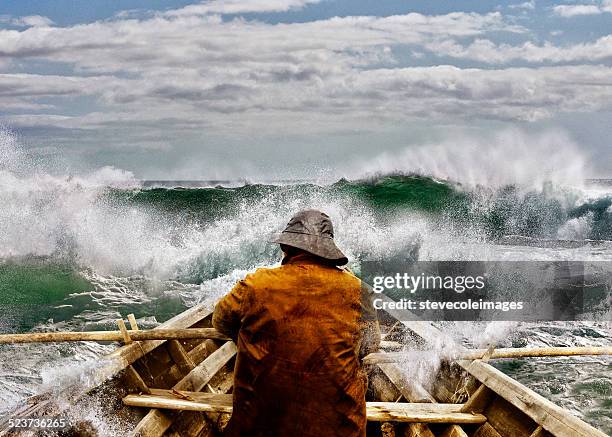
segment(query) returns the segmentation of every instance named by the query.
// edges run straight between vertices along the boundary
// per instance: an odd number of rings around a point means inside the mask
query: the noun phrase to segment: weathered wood
[[[237,352],[237,348],[233,342],[227,342],[208,357],[175,385],[172,389],[183,391],[200,391],[212,378]],[[173,418],[167,414],[156,409],[152,409],[138,424],[133,433],[134,435],[148,437],[161,436],[172,424]],[[151,408],[156,408],[152,405]]]
[[[481,384],[476,391],[472,394],[468,400],[464,405],[463,412],[475,412],[480,413],[485,410],[486,406],[491,402],[496,395],[493,391],[483,384]]]
[[[408,381],[399,367],[392,363],[387,363],[378,365],[395,389],[399,390],[406,399],[411,402],[417,402],[436,403],[435,399],[421,384],[416,381]],[[425,437],[435,437],[427,424],[421,423],[409,423],[406,428],[405,433],[406,436]]]
[[[125,345],[117,349],[100,359],[100,367],[96,376],[91,378],[92,383],[88,387],[83,387],[82,382],[67,386],[62,389],[62,405],[69,403],[77,402],[84,392],[95,389],[101,381],[106,381],[112,378],[132,364],[165,343],[165,340],[150,340],[148,341],[140,341]],[[16,416],[45,416],[61,414],[60,406],[55,402],[58,396],[53,392],[49,392],[29,398],[28,404],[16,409],[12,414]],[[201,322],[212,314],[213,306],[206,304],[201,304],[190,308],[183,312],[174,316],[155,329],[171,328],[176,329],[188,328]],[[10,429],[8,419],[9,415],[5,418],[0,418],[0,435]]]
[[[449,336],[436,328],[430,323],[426,321],[422,321],[412,313],[408,311],[389,309],[384,311],[399,321],[403,326],[407,328],[426,343],[430,342],[434,339],[447,344],[455,346],[455,341]],[[406,435],[410,435],[431,437],[433,434],[427,424],[409,424],[407,428]],[[385,302],[392,302],[394,300],[383,294],[378,296]],[[453,425],[450,430],[456,432],[462,433],[464,431],[457,425]],[[448,392],[446,398],[448,399],[452,398],[452,393]]]
[[[435,436],[427,424],[421,423],[409,423],[404,432],[404,437],[435,437]]]
[[[124,346],[103,357],[109,364],[104,366],[104,373],[107,374],[117,373],[136,361],[165,343],[165,340],[151,340],[147,341],[141,341]],[[169,328],[176,329],[181,329],[188,328],[196,324],[212,314],[212,307],[203,305],[197,305],[175,316],[163,323],[155,329],[165,329]]]
[[[537,426],[526,414],[511,405],[508,401],[501,397],[496,397],[483,413],[487,416],[488,421],[502,437],[529,436]]]
[[[119,319],[118,318],[117,323],[119,327],[121,338],[124,343],[125,344],[129,344],[133,341],[129,334],[124,321],[123,319]],[[63,333],[56,333],[59,334],[65,334]],[[23,334],[26,335],[28,334]]]
[[[211,437],[221,435],[222,431],[231,415],[227,413],[203,412],[181,411],[176,417],[169,431],[175,430],[184,436]],[[215,376],[206,386],[207,389],[212,389],[211,384],[214,384],[215,389],[210,393],[228,393],[233,386],[233,372],[227,372],[219,379],[221,373],[226,371],[225,368],[218,372]]]
[[[129,395],[123,398],[123,403],[130,406],[160,409],[165,409],[187,411],[216,412],[221,413],[232,413],[232,394],[217,394],[198,392],[182,392],[187,396],[193,400],[182,399],[173,394],[170,390],[155,389],[151,389],[151,395]]]
[[[139,330],[139,328],[137,324],[137,322],[133,313],[131,313],[127,315],[127,316],[130,326],[132,330]]]
[[[395,427],[392,423],[388,422],[383,422],[381,425],[381,431],[382,437],[395,437],[396,435],[395,431]]]
[[[375,399],[386,402],[394,402],[401,398],[402,395],[394,383],[380,370],[376,369],[369,376],[369,386],[373,393]]]
[[[168,435],[168,433],[173,432],[185,437],[207,436],[205,437],[213,436],[214,428],[213,421],[209,420],[206,416],[207,413],[190,411],[181,411],[175,418],[169,430],[164,435],[164,437]]]
[[[178,340],[174,339],[169,340],[167,345],[168,351],[172,359],[177,365],[182,374],[186,374],[192,370],[196,366]]]
[[[399,422],[436,423],[456,423],[477,424],[486,422],[486,417],[481,414],[470,414],[461,412],[461,404],[404,403],[381,402],[366,402],[367,420],[382,422],[388,421]],[[232,406],[232,396],[228,395],[197,392],[182,392],[192,400],[180,399],[169,390],[151,389],[152,395],[128,395],[122,400],[126,405],[151,408],[230,413]]]
[[[150,390],[138,372],[134,369],[135,368],[131,365],[126,368],[125,373],[126,378],[133,387],[141,393],[150,394]]]
[[[201,343],[188,352],[189,359],[197,365],[218,348],[214,340],[209,339]],[[178,364],[174,363],[169,369],[166,377],[171,380],[177,382],[185,376],[186,372],[181,369]]]
[[[561,408],[489,365],[478,361],[459,360],[458,364],[469,373],[478,379],[499,395],[507,400],[518,409],[523,411],[537,423],[542,425],[544,429],[554,435],[559,437],[580,436],[605,437],[605,434],[584,422],[567,411]],[[451,337],[436,328],[428,322],[419,320],[414,314],[406,311],[391,309],[384,312],[401,321],[403,325],[426,342],[434,339],[447,343],[460,351],[467,351],[464,347],[455,343]],[[385,301],[392,302],[393,300],[387,296],[379,295]]]
[[[585,356],[612,355],[612,347],[544,347],[540,348],[502,348],[493,350],[488,357],[488,359],[514,358],[527,357],[548,357],[571,356]],[[408,360],[415,361],[431,358],[431,352],[425,351],[416,351],[412,352],[382,352],[372,353],[363,358],[364,364],[375,364],[400,362]],[[453,360],[472,360],[485,358],[490,351],[486,349],[462,349],[448,357]]]
[[[175,417],[166,411],[164,411],[155,407],[147,406],[152,408],[139,423],[130,436],[142,437],[161,436],[170,428]]]
[[[187,390],[200,391],[212,378],[237,352],[237,348],[233,342],[227,342],[214,352],[195,368],[186,376],[174,386],[175,389],[180,390]]]
[[[122,347],[115,352],[109,357],[118,361],[108,368],[116,372],[119,368],[124,368],[164,343],[162,340],[151,340],[147,341],[136,341],[129,345]],[[180,416],[175,413],[168,412],[162,412],[158,410],[152,410],[160,414],[155,420],[154,418],[152,427],[155,431],[152,435],[160,435],[169,430],[180,434],[186,436],[191,434],[182,434],[182,430],[175,427],[178,421],[172,426],[172,421],[176,418],[188,414],[192,414],[194,416],[199,415],[203,418],[205,414],[212,414],[210,413],[180,413]],[[435,328],[427,322],[406,322],[402,324],[412,331],[409,335],[414,333],[416,341],[422,339],[434,339],[439,340],[443,335]],[[538,402],[533,402],[529,397],[525,398],[522,393],[519,393],[519,399],[525,400],[525,404],[529,405],[536,411],[533,413],[527,413],[524,422],[530,427],[529,429],[537,431],[536,424],[538,420],[555,422],[558,419],[554,417],[545,417],[541,419],[542,416],[548,415],[547,410],[543,410]],[[209,310],[205,310],[201,308],[196,308],[187,311],[174,318],[176,324],[167,325],[167,327],[178,328],[192,326],[202,319],[201,315],[206,311],[210,314]],[[422,436],[432,437],[433,434],[408,434],[419,429],[431,432],[427,425],[422,423],[414,423],[408,422],[406,428],[406,435],[411,437]],[[483,363],[476,361],[472,363],[460,361],[460,365],[470,373],[477,371]],[[489,423],[479,426],[476,432],[483,433],[478,437],[490,437],[489,434],[483,434],[492,430],[496,432]],[[568,431],[564,434],[560,433],[555,433],[555,435],[574,435],[581,436],[585,435],[594,436],[604,436],[605,434],[593,432],[591,427],[589,427],[590,434],[579,434]],[[519,414],[521,406],[517,406],[518,401],[509,401],[512,406],[508,405],[506,410],[511,410]],[[192,350],[197,350],[197,353],[203,352],[206,348],[200,344],[193,348],[187,355],[191,358]],[[460,427],[456,425],[446,427],[446,431],[453,432],[463,432]],[[548,429],[554,425],[554,423],[541,428],[542,435],[546,436],[550,436]],[[180,373],[179,365],[173,365],[168,372]],[[494,418],[500,418],[499,414],[495,413],[495,409],[501,411],[500,404],[492,408]],[[466,349],[458,345],[452,346],[449,341],[450,349],[461,351]],[[202,432],[206,433],[203,427],[189,426],[190,430],[202,429]],[[443,429],[444,425],[435,425],[432,429],[437,430]],[[392,372],[381,374],[386,381]],[[216,380],[211,381],[206,384],[211,384],[217,389]],[[474,393],[472,404],[476,404],[477,395]],[[497,393],[499,392],[488,384],[488,389]],[[415,396],[414,392],[404,390],[405,393],[410,393],[411,398]],[[506,393],[500,394],[502,398],[512,397]],[[528,389],[518,383],[517,384],[529,393],[533,393]],[[563,412],[564,416],[569,416],[568,412],[559,408]],[[466,409],[466,405],[471,403],[469,401],[464,405],[459,407]],[[458,411],[467,415],[470,411]],[[472,433],[475,428],[466,427]],[[402,387],[402,383],[397,383],[396,387]],[[170,346],[168,341],[167,351],[170,352]],[[166,347],[158,352],[166,352]],[[207,341],[211,343],[218,343],[211,340]],[[156,376],[159,373],[154,368]],[[499,437],[492,433],[492,437]],[[192,347],[195,342],[189,343]],[[220,413],[226,416],[229,413]],[[531,437],[540,437],[536,434]],[[575,418],[577,421],[582,423],[579,419]],[[173,363],[166,363],[169,366]],[[172,384],[162,386],[167,387]],[[482,388],[482,392],[487,391]],[[380,419],[385,421],[390,419]],[[416,339],[417,334],[420,338]],[[499,423],[504,422],[500,419]],[[472,392],[473,388],[468,390]],[[458,428],[453,431],[452,428]],[[142,375],[146,375],[146,371]],[[402,429],[401,425],[398,429]],[[528,433],[523,435],[529,435],[529,431]],[[395,380],[399,379],[396,376]],[[496,380],[500,378],[495,377]]]
[[[541,425],[537,427],[529,437],[544,437],[545,433],[545,431]]]
[[[445,429],[445,430],[441,435],[441,437],[468,437],[467,433],[460,427],[455,425],[452,425]]]
[[[441,402],[453,402],[454,392],[448,389],[448,387],[441,381],[437,381],[438,383],[434,385],[433,391],[432,392],[436,399],[437,399]]]
[[[476,430],[473,436],[474,437],[501,437],[501,435],[488,423],[484,423]]]
[[[523,412],[552,434],[558,437],[607,437],[604,433],[594,428],[562,408],[529,389],[490,365],[479,361],[459,361],[460,365],[481,382],[498,394],[519,410]]]
[[[117,322],[120,327],[120,331],[101,331],[67,332],[31,333],[17,334],[8,334],[0,335],[0,344],[15,343],[50,342],[93,341],[134,341],[157,340],[184,339],[212,339],[229,340],[224,335],[212,328],[167,329],[159,328],[148,330],[127,330],[123,319],[118,319]]]
[[[436,400],[422,386],[418,381],[409,381],[402,372],[400,368],[393,364],[385,363],[387,364],[380,364],[379,367],[405,398],[412,402],[433,402]]]

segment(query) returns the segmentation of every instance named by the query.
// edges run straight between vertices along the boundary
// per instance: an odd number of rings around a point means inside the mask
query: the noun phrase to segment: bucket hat
[[[337,265],[343,265],[348,263],[348,259],[336,245],[334,241],[333,226],[331,220],[327,214],[317,210],[311,209],[300,211],[291,218],[286,227],[281,233],[273,238],[272,242],[282,244],[300,249],[325,259],[332,261]]]

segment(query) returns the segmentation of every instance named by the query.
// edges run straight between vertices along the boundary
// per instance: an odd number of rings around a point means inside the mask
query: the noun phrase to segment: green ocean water
[[[266,235],[251,235],[244,240],[241,235],[249,232],[239,220],[232,224],[232,220],[241,215],[268,216],[281,215],[280,223],[286,219],[282,211],[294,203],[297,207],[308,204],[308,199],[315,199],[314,203],[342,204],[343,214],[368,215],[367,226],[378,228],[397,226],[394,221],[406,214],[420,214],[436,226],[443,227],[455,235],[469,234],[469,238],[491,241],[506,234],[545,239],[555,238],[560,227],[569,220],[589,217],[589,228],[583,238],[598,240],[612,240],[612,194],[577,204],[570,202],[573,192],[551,193],[551,187],[528,191],[512,186],[491,189],[482,187],[468,190],[461,185],[416,175],[392,175],[358,181],[341,180],[328,186],[309,183],[279,184],[249,184],[230,188],[221,186],[181,187],[180,182],[150,183],[138,188],[110,188],[98,190],[88,204],[97,215],[108,214],[116,218],[128,218],[120,235],[98,235],[95,242],[87,229],[72,230],[67,223],[43,224],[45,236],[51,235],[52,249],[44,254],[23,252],[19,257],[9,257],[0,262],[0,306],[16,308],[4,321],[4,329],[27,330],[46,319],[65,320],[74,310],[56,308],[72,294],[90,291],[95,287],[83,276],[82,271],[97,271],[97,265],[88,265],[79,252],[99,250],[97,246],[110,246],[117,255],[123,250],[121,237],[128,240],[138,233],[135,250],[142,246],[142,257],[158,255],[150,252],[172,248],[180,252],[189,233],[213,232],[218,222],[226,225],[217,232],[231,232],[226,239],[221,235],[215,245],[234,240],[234,246],[221,251],[203,246],[190,254],[162,278],[188,284],[198,284],[259,263],[274,263],[279,251],[264,242]],[[140,275],[148,276],[151,272],[146,263],[121,265],[120,261],[105,272],[121,276]],[[48,209],[55,208],[61,193],[46,194],[46,198],[33,200],[38,204],[48,203]],[[367,246],[356,253],[357,261],[372,254]],[[130,213],[146,217],[145,221],[129,222]],[[157,238],[159,247],[152,248],[145,243],[150,238]],[[344,232],[364,231],[356,222]],[[78,306],[78,299],[73,297],[67,305]],[[95,228],[91,232],[107,232],[105,228]],[[118,226],[112,221],[101,225]]]
[[[0,310],[3,314],[2,321],[2,330],[6,332],[23,332],[31,330],[35,325],[52,317],[59,317],[63,319],[70,317],[70,311],[63,311],[56,306],[72,294],[90,290],[94,287],[78,272],[74,265],[64,264],[49,260],[32,258],[20,260],[10,260],[0,264]]]
[[[333,184],[324,186],[309,184],[277,185],[256,184],[230,188],[219,187],[202,188],[160,187],[134,191],[118,191],[114,194],[123,201],[157,208],[171,214],[180,213],[187,217],[203,220],[213,220],[236,212],[243,202],[253,202],[271,196],[281,201],[297,196],[304,197],[320,195],[332,198],[345,197],[357,200],[368,206],[383,222],[390,213],[406,210],[422,211],[446,220],[454,219],[466,226],[477,224],[482,225],[487,237],[514,234],[533,237],[554,238],[559,227],[569,219],[583,217],[593,213],[594,225],[586,237],[590,239],[612,240],[612,194],[576,205],[569,205],[555,193],[550,193],[551,187],[526,191],[520,187],[511,185],[493,189],[482,187],[469,189],[457,184],[417,175],[392,175],[358,181],[341,180]],[[570,198],[573,193],[562,193]]]
[[[491,255],[522,259],[577,259],[612,260],[612,210],[612,188],[599,189],[594,196],[574,188],[547,186],[537,187],[472,187],[419,175],[388,175],[357,181],[340,180],[330,184],[303,183],[220,185],[216,184],[173,181],[91,187],[65,179],[26,189],[1,187],[0,238],[0,328],[5,332],[59,329],[84,330],[113,329],[117,318],[133,312],[143,327],[152,327],[197,303],[220,296],[251,269],[277,263],[280,255],[278,248],[267,242],[270,232],[281,230],[291,214],[302,208],[319,208],[329,213],[335,221],[338,244],[347,252],[356,271],[361,261],[372,259],[383,260],[418,252],[423,259],[473,259]],[[578,413],[607,432],[612,432],[612,419],[610,363],[573,365],[586,373],[578,376],[560,363],[522,364],[518,361],[501,365],[503,370],[546,396]],[[77,344],[56,354],[46,354],[35,362],[6,348],[0,348],[0,374],[21,376],[0,378],[0,398],[8,404],[35,390],[41,368],[59,366],[63,355],[89,356],[99,351]],[[584,344],[612,341],[609,328],[597,327],[595,337],[587,331],[562,327],[553,335],[548,326],[517,328],[512,335],[531,345]],[[504,244],[506,236],[521,236],[519,244]],[[511,341],[509,336],[500,334],[499,343]]]

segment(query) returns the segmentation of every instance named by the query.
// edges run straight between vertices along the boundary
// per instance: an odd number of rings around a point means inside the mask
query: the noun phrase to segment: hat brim
[[[332,238],[301,233],[287,232],[282,232],[270,240],[274,243],[282,244],[300,249],[325,259],[332,261],[337,265],[343,265],[348,263],[348,259],[340,249],[335,244]]]

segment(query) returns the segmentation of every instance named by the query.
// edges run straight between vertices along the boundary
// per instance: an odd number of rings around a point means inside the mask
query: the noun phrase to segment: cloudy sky
[[[111,165],[132,171],[137,177],[163,179],[301,178],[342,175],[363,164],[384,163],[383,171],[407,170],[428,151],[452,150],[457,157],[472,144],[504,150],[494,158],[501,161],[514,154],[513,134],[524,151],[547,143],[547,154],[555,153],[554,148],[574,147],[588,164],[588,177],[612,177],[612,0],[573,2],[414,1],[320,0],[213,0],[199,3],[179,0],[22,0],[0,2],[0,124],[16,133],[23,146],[38,154],[61,155],[68,171]],[[527,152],[521,159],[544,159]]]

